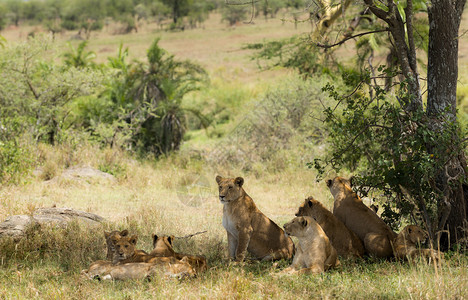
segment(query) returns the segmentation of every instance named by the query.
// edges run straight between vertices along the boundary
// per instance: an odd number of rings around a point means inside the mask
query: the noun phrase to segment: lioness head
[[[216,176],[216,181],[219,187],[219,198],[221,203],[225,204],[236,200],[243,196],[245,192],[242,187],[244,180],[242,177],[232,178],[224,178],[220,176]]]
[[[427,238],[428,235],[423,229],[416,225],[408,225],[401,231],[399,235],[403,235],[406,241],[410,241],[414,244],[420,244],[425,242]]]
[[[310,197],[306,199],[305,199],[304,203],[300,205],[298,211],[295,215],[296,217],[303,216],[308,216],[312,217],[317,221],[321,219],[322,219],[324,213],[323,212],[325,209],[321,203],[313,198],[314,197]]]
[[[131,257],[134,255],[135,251],[135,247],[138,239],[136,235],[134,235],[130,237],[126,236],[122,237],[117,241],[114,243],[115,250],[113,258],[113,263],[115,264],[121,261]]]
[[[352,192],[351,186],[352,187],[351,181],[342,177],[336,177],[333,179],[327,180],[327,185],[330,190],[330,191],[335,198],[337,194],[343,193],[348,191]]]
[[[286,234],[288,235],[295,236],[299,237],[304,235],[305,230],[313,220],[311,217],[305,216],[299,216],[301,217],[296,217],[289,222],[283,225]]]
[[[174,252],[172,243],[174,239],[174,236],[158,236],[155,234],[153,234],[153,249],[151,253],[150,252],[151,255],[160,256],[173,256]]]

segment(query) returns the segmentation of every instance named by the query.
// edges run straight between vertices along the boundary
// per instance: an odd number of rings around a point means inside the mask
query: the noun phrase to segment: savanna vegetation
[[[38,207],[69,207],[102,215],[107,221],[96,229],[73,223],[66,227],[31,228],[20,242],[6,238],[0,240],[0,298],[62,298],[66,299],[149,298],[438,298],[465,299],[468,290],[466,201],[468,186],[466,165],[468,112],[467,25],[465,1],[451,1],[453,18],[438,19],[450,9],[435,1],[274,1],[109,0],[104,1],[0,0],[0,221],[11,215],[30,214]],[[430,233],[432,245],[445,251],[444,261],[429,263],[373,259],[341,260],[342,266],[321,275],[275,276],[288,262],[231,264],[227,259],[227,244],[215,179],[216,175],[245,177],[244,188],[265,214],[281,226],[291,219],[306,196],[313,196],[330,209],[334,201],[322,178],[356,175],[357,189],[366,204],[380,205],[379,215],[397,232],[407,224],[419,224]],[[196,278],[182,281],[155,278],[151,281],[103,282],[85,280],[79,273],[93,261],[105,258],[104,230],[127,229],[139,236],[138,247],[150,251],[152,233],[181,236],[206,230],[204,234],[174,242],[178,251],[206,255],[211,268]],[[115,181],[102,178],[71,178],[63,175],[67,168],[85,166],[114,175]]]

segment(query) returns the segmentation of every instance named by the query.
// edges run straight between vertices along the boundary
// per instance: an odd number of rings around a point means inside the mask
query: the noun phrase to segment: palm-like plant
[[[92,68],[97,65],[92,61],[96,58],[96,54],[92,51],[86,51],[86,47],[89,41],[82,41],[76,48],[69,43],[68,45],[70,50],[62,55],[65,57],[64,63],[68,66],[79,68]]]
[[[147,55],[148,63],[136,62],[130,65],[119,63],[119,59],[111,61],[122,71],[123,80],[117,89],[113,88],[114,94],[112,99],[123,111],[121,118],[130,124],[133,129],[133,141],[135,145],[145,152],[151,152],[156,155],[165,154],[179,148],[185,129],[185,116],[187,112],[191,112],[201,120],[205,126],[208,122],[199,111],[182,107],[182,99],[187,93],[197,90],[201,84],[207,81],[207,74],[204,69],[197,65],[188,61],[177,61],[158,45],[159,39],[156,39],[149,49]]]

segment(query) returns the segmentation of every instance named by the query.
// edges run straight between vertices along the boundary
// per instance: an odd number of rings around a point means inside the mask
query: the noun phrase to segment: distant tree
[[[164,4],[171,8],[172,12],[173,24],[177,24],[180,18],[187,15],[189,12],[190,5],[193,3],[193,0],[162,0]]]
[[[23,17],[23,2],[16,0],[8,0],[6,3],[6,8],[8,12],[7,15],[8,17],[15,26],[18,26],[20,21]]]
[[[0,3],[0,31],[1,31],[5,28],[6,24],[6,10],[5,6]]]
[[[195,1],[194,3],[190,5],[188,14],[188,18],[190,25],[191,28],[196,28],[198,23],[198,25],[203,23],[207,18],[208,20],[209,12],[209,8],[207,3],[205,2],[201,2]]]
[[[250,7],[248,7],[240,5],[227,5],[223,7],[222,14],[222,20],[227,21],[229,25],[229,26],[233,26],[239,22],[240,22],[247,19],[247,12],[249,12]]]

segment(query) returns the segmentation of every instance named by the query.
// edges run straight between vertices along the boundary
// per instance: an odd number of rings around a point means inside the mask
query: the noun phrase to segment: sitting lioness
[[[173,236],[158,236],[155,234],[153,234],[153,249],[149,255],[160,257],[173,257],[179,259],[186,258],[186,261],[199,273],[205,271],[207,268],[207,262],[205,257],[198,255],[191,255],[180,253],[175,252],[172,245],[174,238]]]
[[[393,255],[392,245],[391,243],[396,237],[396,233],[392,231],[390,227],[372,210],[365,205],[356,193],[352,191],[350,181],[340,177],[336,177],[332,180],[328,180],[327,184],[335,200],[334,205],[333,213],[338,219],[344,223],[346,227],[356,234],[360,238],[363,243],[367,253],[380,257],[389,257]]]
[[[352,232],[326,208],[318,201],[309,196],[299,208],[297,213],[295,214],[297,217],[302,216],[310,216],[319,224],[340,256],[349,257],[361,257],[365,252],[361,240]]]
[[[267,260],[287,259],[292,258],[294,251],[294,244],[290,238],[285,235],[283,230],[276,224],[262,213],[256,206],[252,198],[248,196],[242,187],[244,179],[240,177],[235,178],[223,178],[217,175],[216,180],[219,187],[219,198],[223,206],[223,218],[222,223],[227,232],[228,245],[229,251],[229,257],[238,261],[243,261],[247,251],[253,255],[256,259]]]
[[[304,216],[297,217],[284,225],[284,229],[287,234],[298,238],[297,248],[291,266],[280,272],[289,274],[296,273],[313,273],[311,274],[321,273],[332,267],[338,266],[340,263],[337,257],[337,253],[335,249],[331,244],[326,234],[317,222],[312,217]]]
[[[419,256],[429,259],[437,260],[441,257],[441,253],[439,251],[431,249],[418,249],[418,245],[424,242],[427,238],[427,233],[420,228],[419,226],[415,225],[409,225],[404,228],[401,231],[393,242],[393,246],[394,252],[395,257],[400,259],[405,258],[413,258]]]

